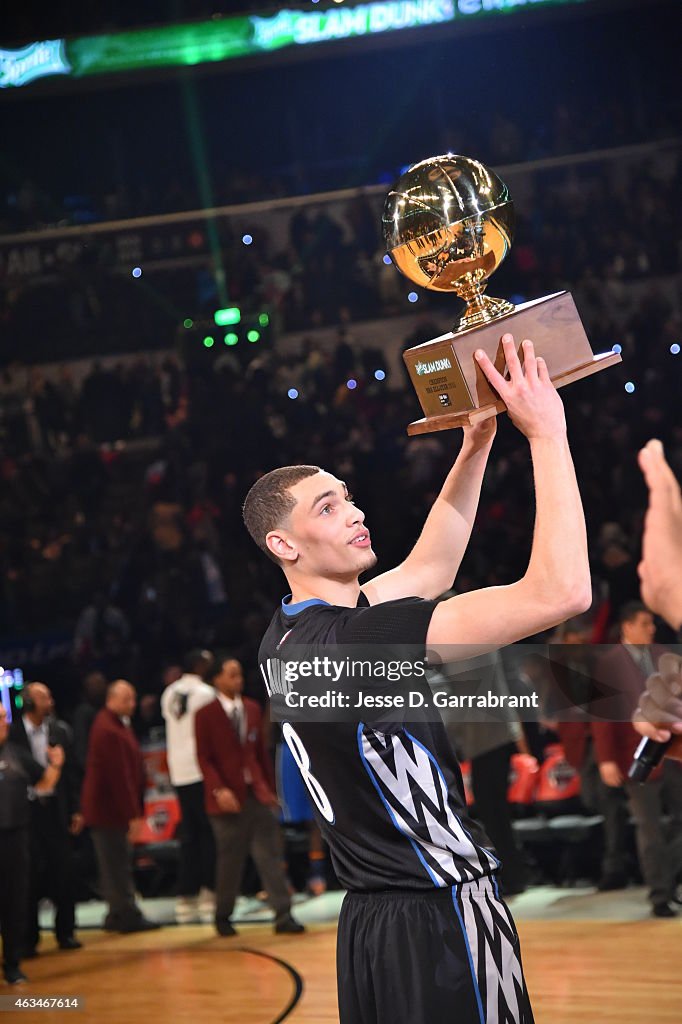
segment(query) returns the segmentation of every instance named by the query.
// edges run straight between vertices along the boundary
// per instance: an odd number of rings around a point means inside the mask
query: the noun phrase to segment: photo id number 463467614
[[[50,996],[44,995],[40,996],[36,995],[32,996],[1,995],[0,1000],[0,1011],[39,1010],[82,1010],[86,1007],[84,997],[59,995]]]

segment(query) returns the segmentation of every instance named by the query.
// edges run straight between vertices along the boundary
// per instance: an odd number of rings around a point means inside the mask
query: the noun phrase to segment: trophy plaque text
[[[478,161],[450,154],[414,164],[403,174],[387,197],[383,218],[385,245],[398,269],[416,283],[428,289],[453,293],[466,302],[466,309],[451,332],[405,351],[403,356],[425,416],[407,427],[409,435],[460,427],[505,410],[505,406],[486,379],[473,356],[476,349],[484,349],[500,372],[506,371],[500,336],[512,332],[519,350],[525,337],[533,341],[536,353],[545,359],[552,382],[558,388],[621,361],[615,351],[594,356],[571,295],[565,291],[518,305],[483,295],[489,275],[500,265],[510,249],[514,230],[514,209],[505,183]]]

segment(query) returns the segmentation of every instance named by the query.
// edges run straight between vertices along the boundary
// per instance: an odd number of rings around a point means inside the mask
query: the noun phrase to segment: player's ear
[[[289,541],[284,533],[279,531],[270,531],[266,536],[266,543],[269,551],[279,559],[284,562],[291,563],[297,559],[298,553],[294,545]]]

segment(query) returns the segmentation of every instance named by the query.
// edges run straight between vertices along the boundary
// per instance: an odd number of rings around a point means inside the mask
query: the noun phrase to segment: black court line
[[[236,946],[229,949],[212,948],[201,950],[202,955],[209,953],[219,955],[223,955],[235,952],[247,953],[267,959],[280,966],[288,973],[294,983],[294,992],[289,1002],[286,1006],[270,1024],[282,1024],[299,1002],[302,996],[304,988],[304,983],[303,979],[296,969],[285,960],[265,952],[246,947]],[[96,945],[87,944],[82,950],[82,954],[93,954],[98,957],[109,955],[113,951],[109,949],[98,949]],[[133,950],[128,951],[127,958],[131,960],[136,959],[141,955],[154,952],[159,952],[159,947],[153,949]],[[85,968],[79,956],[78,973],[99,970],[99,965],[94,963]],[[103,933],[102,939],[134,937],[132,933],[125,935],[117,933]],[[178,950],[161,947],[163,951],[172,954]],[[49,982],[50,976],[40,979],[40,983]],[[60,974],[55,976],[61,981],[65,975]],[[46,956],[57,951],[50,950]],[[122,956],[122,952],[117,952],[118,958]]]
[[[291,964],[280,958],[261,951],[245,947],[236,947],[226,952],[240,952],[252,954],[269,960],[284,968],[290,976],[294,984],[294,993],[289,1003],[285,1008],[270,1024],[281,1024],[291,1013],[300,1000],[304,989],[304,983],[302,977]]]

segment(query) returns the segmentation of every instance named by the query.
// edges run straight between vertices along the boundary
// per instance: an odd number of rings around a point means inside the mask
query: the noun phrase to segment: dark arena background
[[[14,824],[0,806],[3,930],[11,918],[22,933],[18,980],[7,967],[0,1008],[45,1022],[73,1012],[92,1022],[195,1021],[259,1024],[338,1021],[335,966],[336,924],[343,894],[309,811],[283,813],[281,825],[293,917],[306,931],[277,931],[256,864],[248,859],[232,919],[237,935],[215,931],[211,878],[183,889],[179,850],[195,827],[169,779],[162,694],[182,676],[214,677],[196,651],[242,664],[245,696],[267,713],[257,648],[287,584],[245,533],[241,511],[247,491],[268,469],[298,463],[321,465],[346,481],[372,528],[380,573],[405,559],[463,441],[460,429],[407,438],[406,425],[422,413],[403,366],[402,351],[450,330],[462,304],[401,277],[384,248],[380,215],[390,186],[410,163],[449,152],[476,157],[506,181],[517,209],[515,243],[488,290],[518,303],[565,289],[572,292],[594,352],[620,351],[623,362],[561,391],[587,521],[593,601],[589,611],[536,642],[576,643],[577,675],[586,679],[606,643],[676,644],[669,625],[636,606],[633,620],[650,627],[647,639],[627,639],[622,620],[639,596],[638,563],[647,497],[636,454],[648,438],[659,437],[678,479],[682,474],[682,109],[679,46],[682,24],[678,0],[293,0],[287,7],[215,0],[76,1],[54,6],[8,0],[0,24],[0,674],[0,699],[16,743],[34,744],[30,714],[67,753],[57,790],[33,791],[25,847],[9,843]],[[653,912],[643,828],[655,831],[676,883],[682,882],[682,782],[673,780],[654,821],[636,822],[619,781],[606,787],[590,748],[575,760],[549,701],[535,722],[510,722],[503,738],[472,754],[454,722],[446,723],[463,765],[469,805],[486,819],[476,775],[503,771],[517,871],[502,878],[522,942],[525,973],[537,1024],[680,1022],[680,888],[664,900],[670,921]],[[527,444],[501,414],[470,546],[453,586],[456,593],[513,582],[524,574],[532,541],[533,479]],[[116,680],[131,683],[136,700],[125,742],[145,766],[144,812],[121,856],[132,856],[135,922],[111,917],[97,834],[115,813],[87,774],[110,771],[115,795],[126,764],[94,767],[92,722]],[[503,685],[514,694],[535,679],[533,657],[502,657]],[[280,768],[281,732],[265,715],[260,725],[265,759]],[[615,850],[609,820],[621,815]],[[23,902],[9,906],[13,878]]]

